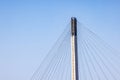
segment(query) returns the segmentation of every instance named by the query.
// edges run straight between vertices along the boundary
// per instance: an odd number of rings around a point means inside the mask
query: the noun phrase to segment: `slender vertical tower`
[[[72,80],[79,80],[78,67],[78,60],[77,47],[77,19],[74,17],[72,17],[71,20],[71,59],[72,57],[71,61],[72,73],[71,72]]]

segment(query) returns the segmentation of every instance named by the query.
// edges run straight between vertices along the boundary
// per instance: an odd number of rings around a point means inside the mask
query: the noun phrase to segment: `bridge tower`
[[[74,17],[72,17],[71,20],[71,65],[72,73],[71,71],[72,80],[79,80],[78,67],[78,57],[77,44],[77,19]]]

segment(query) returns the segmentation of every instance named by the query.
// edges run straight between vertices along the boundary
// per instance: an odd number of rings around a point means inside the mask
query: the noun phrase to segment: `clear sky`
[[[50,49],[60,35],[62,33],[66,26],[70,22],[70,18],[73,16],[77,17],[78,21],[82,23],[87,27],[98,35],[105,41],[111,45],[111,46],[120,51],[120,4],[120,0],[58,0],[8,0],[0,0],[0,80],[29,80],[33,73],[38,67],[41,62],[41,61]]]

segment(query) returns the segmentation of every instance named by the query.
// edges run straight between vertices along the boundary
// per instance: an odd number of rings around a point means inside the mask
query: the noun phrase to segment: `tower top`
[[[75,35],[73,36],[77,36],[77,19],[75,17],[71,17],[71,32],[72,36]]]
[[[71,17],[71,20],[76,20],[76,17]]]

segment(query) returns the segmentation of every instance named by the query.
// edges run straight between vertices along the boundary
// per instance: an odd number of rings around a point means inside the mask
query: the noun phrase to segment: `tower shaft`
[[[71,64],[72,70],[71,77],[72,75],[72,80],[79,80],[78,67],[78,57],[77,44],[77,19],[74,17],[72,17],[71,20]]]

